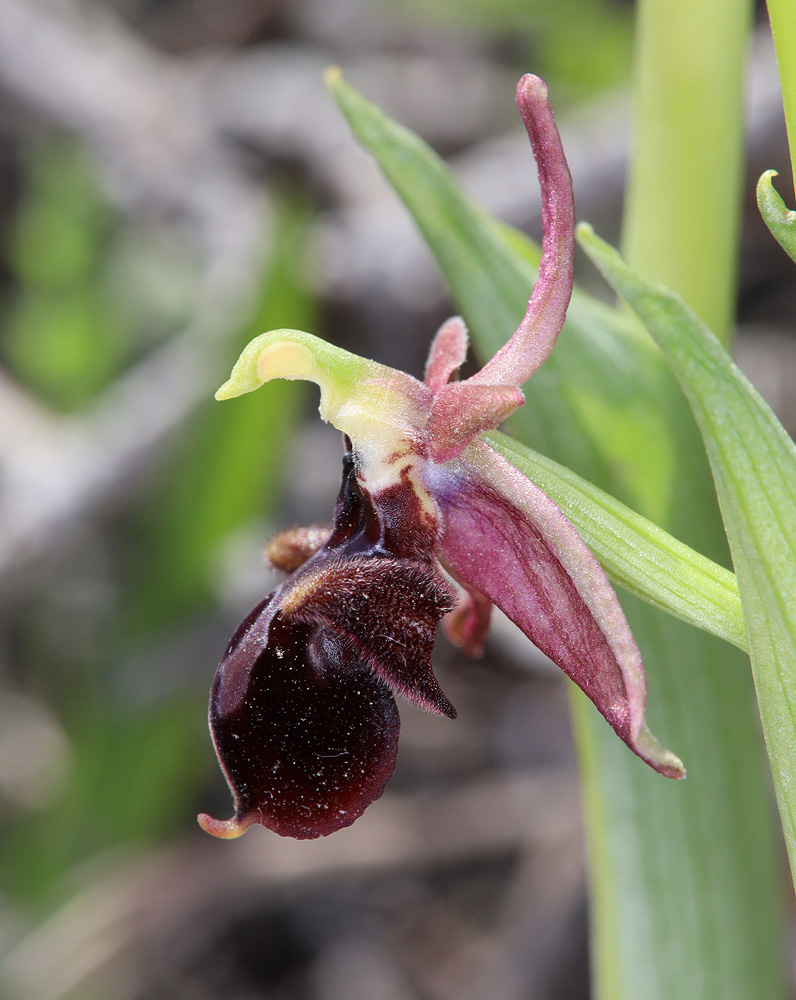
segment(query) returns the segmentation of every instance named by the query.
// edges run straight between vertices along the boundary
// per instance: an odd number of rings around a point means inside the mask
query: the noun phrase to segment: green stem
[[[768,8],[775,48],[780,80],[795,188],[796,188],[796,4],[791,0],[768,0]]]
[[[623,240],[624,256],[636,270],[678,292],[726,344],[733,318],[742,172],[744,66],[752,4],[746,0],[640,0],[638,10],[635,110],[635,146],[630,163]],[[775,0],[781,7],[793,6],[792,0]]]

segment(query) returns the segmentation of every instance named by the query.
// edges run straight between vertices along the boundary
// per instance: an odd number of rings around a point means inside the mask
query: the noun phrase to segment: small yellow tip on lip
[[[207,833],[220,839],[235,839],[241,836],[255,822],[255,818],[250,816],[238,817],[237,816],[225,821],[221,821],[203,813],[197,816],[197,820],[201,828]]]

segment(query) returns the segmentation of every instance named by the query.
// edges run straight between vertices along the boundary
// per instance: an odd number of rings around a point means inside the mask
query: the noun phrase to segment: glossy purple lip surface
[[[247,651],[239,644],[221,664],[211,694],[210,716],[216,749],[235,797],[234,826],[241,831],[256,821],[279,834],[305,840],[326,835],[351,824],[381,793],[395,766],[400,722],[390,690],[366,667],[353,660],[337,641],[313,626],[283,620],[277,612],[268,625],[267,640],[257,658],[245,664],[246,687],[239,705],[230,711],[223,708],[226,674],[242,669],[235,658]],[[218,822],[207,819],[213,833]],[[259,614],[268,615],[267,606]]]

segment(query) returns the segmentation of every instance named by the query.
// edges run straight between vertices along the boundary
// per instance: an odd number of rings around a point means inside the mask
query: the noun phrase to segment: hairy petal
[[[416,560],[361,556],[352,558],[328,559],[299,575],[279,601],[283,611],[298,620],[315,623],[337,638],[342,649],[353,659],[369,666],[384,682],[411,702],[431,712],[455,718],[457,713],[442,691],[432,671],[431,658],[437,629],[441,619],[454,606],[454,596],[440,575],[429,565]]]
[[[425,370],[425,383],[433,393],[438,392],[460,368],[466,357],[468,342],[467,329],[461,317],[456,316],[447,320],[439,329],[432,342]]]
[[[442,463],[457,457],[474,438],[484,431],[494,429],[524,403],[524,396],[518,388],[511,386],[498,386],[474,384],[467,381],[445,384],[435,396],[427,426],[429,449],[432,460]]]
[[[599,564],[565,516],[548,497],[485,443],[476,441],[448,471],[450,482],[438,484],[437,496],[445,518],[441,543],[443,558],[461,578],[496,604],[587,694],[623,740],[655,769],[668,777],[684,777],[684,768],[677,757],[659,746],[644,725],[646,684],[639,652],[615,594]]]
[[[521,385],[537,370],[550,354],[564,321],[572,290],[573,277],[575,216],[571,177],[560,139],[547,98],[547,86],[537,77],[527,73],[517,85],[517,103],[529,136],[537,164],[541,189],[543,226],[542,255],[539,272],[525,316],[515,334],[470,381],[486,384]]]
[[[283,618],[273,596],[258,605],[240,627],[218,669],[211,694],[210,721],[214,744],[235,801],[235,817],[223,822],[201,814],[198,822],[209,833],[224,838],[237,837],[256,822],[282,835],[304,840],[324,836],[350,824],[380,795],[395,766],[400,721],[391,693],[369,668],[342,650],[336,639],[314,626]]]

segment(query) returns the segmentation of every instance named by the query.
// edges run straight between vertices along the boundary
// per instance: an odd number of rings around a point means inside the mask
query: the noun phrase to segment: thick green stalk
[[[623,238],[624,256],[635,270],[677,291],[726,344],[734,309],[743,141],[743,89],[745,56],[752,5],[748,0],[639,0],[637,26],[634,142],[630,165]],[[780,0],[780,5],[793,7],[792,0]]]
[[[795,188],[796,188],[796,4],[791,0],[768,0],[768,7],[778,66],[785,116]]]

